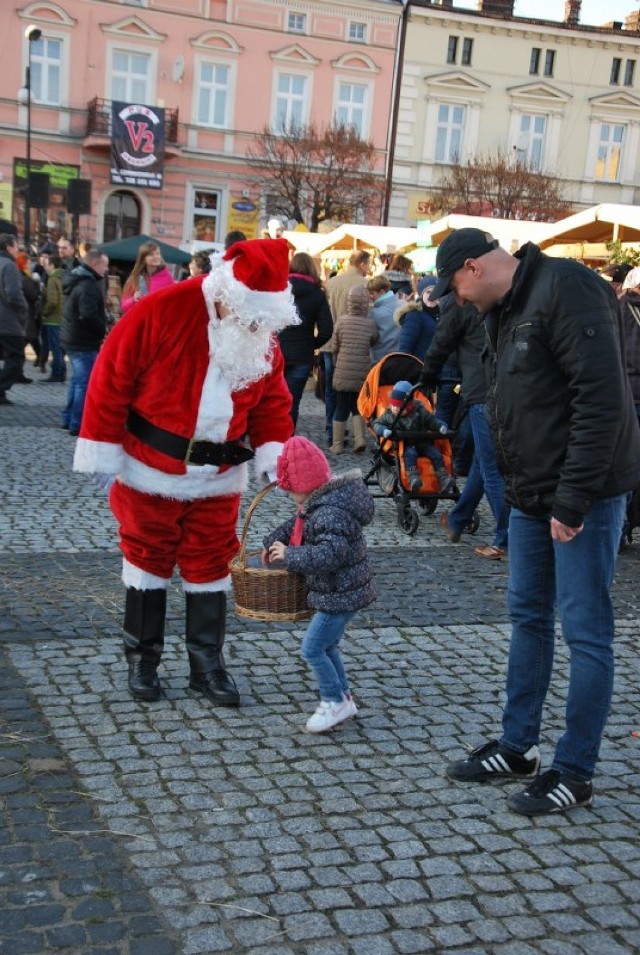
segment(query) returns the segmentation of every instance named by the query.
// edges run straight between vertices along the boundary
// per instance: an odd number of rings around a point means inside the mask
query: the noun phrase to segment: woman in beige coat
[[[364,419],[358,414],[357,403],[358,394],[371,367],[371,346],[377,342],[379,334],[375,321],[369,317],[370,297],[366,288],[357,286],[350,289],[347,300],[347,313],[339,317],[335,323],[331,345],[334,363],[333,386],[338,396],[333,424],[333,441],[330,451],[338,455],[344,451],[344,441],[347,422],[351,413],[354,438],[354,449],[358,454],[366,450],[366,432]]]

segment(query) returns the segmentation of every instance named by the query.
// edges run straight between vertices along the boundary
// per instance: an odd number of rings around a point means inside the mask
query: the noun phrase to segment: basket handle
[[[255,496],[247,511],[240,540],[240,548],[238,554],[238,559],[243,567],[245,566],[246,542],[247,536],[252,515],[256,509],[268,492],[277,487],[277,482],[271,482],[263,487]]]

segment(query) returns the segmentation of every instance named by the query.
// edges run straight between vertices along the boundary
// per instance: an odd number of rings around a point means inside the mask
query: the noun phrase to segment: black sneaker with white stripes
[[[445,771],[446,775],[453,780],[468,782],[479,782],[496,779],[527,779],[536,777],[540,766],[540,757],[538,747],[533,745],[525,754],[520,754],[506,747],[497,740],[492,740],[472,751],[466,759],[449,764]]]
[[[548,770],[537,777],[524,791],[509,798],[508,805],[511,810],[524,815],[533,816],[562,812],[581,806],[590,806],[593,801],[593,789],[591,781],[583,782],[563,774],[556,770]]]

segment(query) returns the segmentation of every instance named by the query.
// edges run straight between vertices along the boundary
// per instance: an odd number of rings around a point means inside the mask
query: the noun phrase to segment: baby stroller
[[[378,438],[372,428],[372,422],[387,409],[392,389],[396,381],[407,380],[414,386],[419,383],[423,365],[415,356],[403,353],[390,353],[379,361],[370,371],[358,396],[358,407],[377,443],[370,470],[365,476],[365,482],[370,486],[377,484],[382,492],[379,497],[392,497],[396,503],[399,526],[409,535],[414,535],[419,525],[419,515],[412,502],[427,516],[436,511],[438,500],[445,499],[456,501],[460,495],[458,488],[442,493],[430,460],[421,456],[418,464],[423,487],[416,491],[412,490],[408,479],[403,455],[405,443],[394,432],[392,427],[389,438]],[[425,432],[404,432],[403,437],[408,436],[413,440],[435,439],[434,444],[441,451],[447,473],[452,474],[452,453],[448,438]],[[428,411],[433,412],[433,406],[427,395],[418,390],[412,392],[408,399],[421,402]]]

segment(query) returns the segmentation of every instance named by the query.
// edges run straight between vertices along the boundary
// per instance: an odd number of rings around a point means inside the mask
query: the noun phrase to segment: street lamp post
[[[25,36],[28,42],[28,60],[25,81],[27,117],[26,130],[26,182],[24,207],[25,211],[24,234],[24,242],[28,253],[30,251],[31,237],[31,197],[30,193],[31,187],[31,102],[32,98],[31,83],[31,50],[32,44],[40,39],[42,31],[34,25],[29,25],[25,31]]]
[[[397,131],[400,103],[401,82],[404,64],[404,57],[409,10],[412,0],[401,0],[402,10],[394,71],[393,98],[391,120],[388,137],[384,195],[383,193],[382,226],[388,226],[393,180],[393,169],[395,157],[395,143]]]

